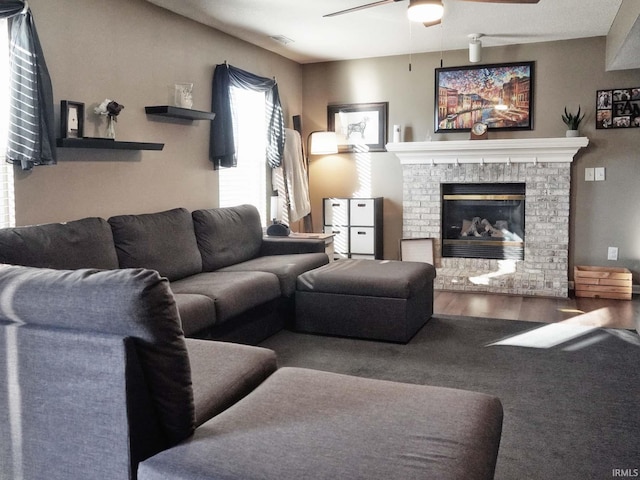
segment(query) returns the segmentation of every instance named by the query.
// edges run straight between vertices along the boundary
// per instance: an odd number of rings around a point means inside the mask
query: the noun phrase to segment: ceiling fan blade
[[[463,0],[466,1],[474,2],[489,3],[503,3],[508,4],[506,3],[517,4],[535,4],[539,3],[540,0]]]
[[[328,14],[322,16],[324,17],[331,17],[353,12],[381,5],[398,2],[404,0],[379,0],[379,1],[359,6]]]

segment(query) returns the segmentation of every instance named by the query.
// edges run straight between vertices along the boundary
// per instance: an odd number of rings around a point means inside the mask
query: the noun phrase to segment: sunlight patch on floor
[[[597,329],[598,327],[577,325],[568,325],[563,322],[557,323],[547,324],[543,326],[487,345],[488,346],[516,346],[534,348],[550,348],[580,337]]]
[[[499,277],[505,275],[509,275],[515,273],[516,269],[516,260],[498,260],[498,271],[488,273],[472,277],[468,277],[470,282],[476,285],[489,285],[491,280],[491,279]]]
[[[572,351],[582,349],[608,338],[612,335],[624,341],[640,347],[640,338],[635,332],[615,329],[605,329],[615,320],[613,310],[608,307],[584,313],[558,323],[552,323],[485,345],[489,346],[514,346],[545,349],[551,348],[577,339],[600,329],[604,333],[586,338],[579,342],[566,346],[563,350]]]

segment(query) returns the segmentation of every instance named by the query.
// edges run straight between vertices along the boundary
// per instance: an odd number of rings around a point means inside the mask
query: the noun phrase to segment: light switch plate
[[[610,260],[614,260],[612,261],[618,260],[618,248],[616,247],[608,247],[608,254],[607,259]]]
[[[605,168],[603,167],[597,167],[593,170],[595,170],[595,181],[604,181],[605,179]]]
[[[594,168],[585,168],[585,181],[589,182],[595,180],[595,175]]]

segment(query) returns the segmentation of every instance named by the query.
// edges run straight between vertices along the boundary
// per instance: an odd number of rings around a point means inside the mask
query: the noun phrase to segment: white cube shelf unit
[[[323,228],[325,233],[334,234],[334,258],[382,259],[383,255],[383,196],[373,198],[323,198]]]

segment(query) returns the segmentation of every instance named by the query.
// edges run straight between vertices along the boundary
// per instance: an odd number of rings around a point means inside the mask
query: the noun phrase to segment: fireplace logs
[[[494,184],[442,184],[442,204],[443,208],[442,223],[442,257],[448,257],[506,259],[524,259],[524,218],[525,184]]]

